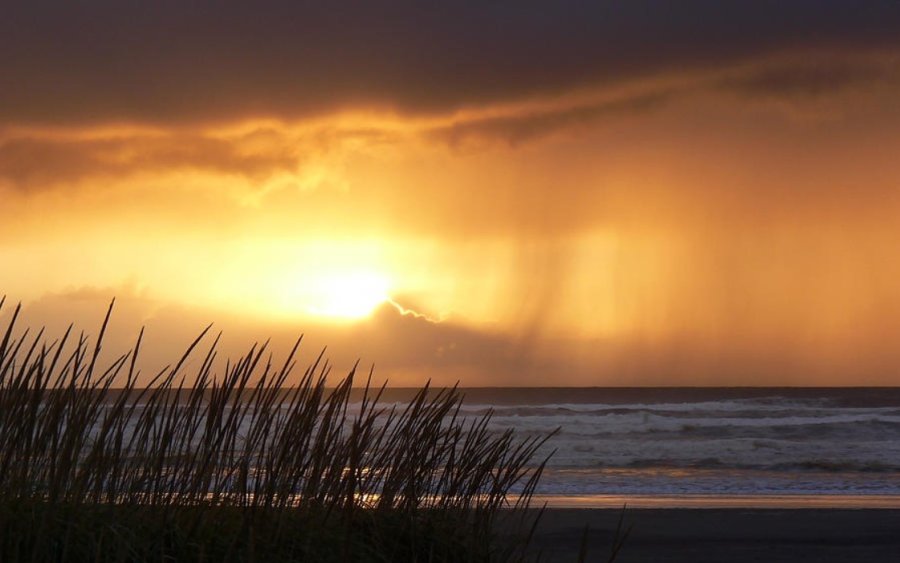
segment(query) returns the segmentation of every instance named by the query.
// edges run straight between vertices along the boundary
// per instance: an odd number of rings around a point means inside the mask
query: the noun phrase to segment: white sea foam
[[[496,405],[485,402],[465,404],[461,416],[481,416],[492,411],[492,429],[515,428],[520,434],[537,435],[559,429],[546,450],[555,449],[541,487],[547,494],[710,494],[900,494],[900,391],[873,392],[829,390],[821,396],[793,392],[795,396],[759,395],[711,397],[709,392],[698,392],[698,400],[690,401],[690,391],[682,392],[677,400],[668,400],[663,390],[652,401],[556,401],[542,404],[532,396],[525,405],[508,400]]]

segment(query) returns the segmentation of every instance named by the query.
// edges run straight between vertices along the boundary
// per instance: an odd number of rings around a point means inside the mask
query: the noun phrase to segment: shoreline
[[[900,495],[892,494],[881,495],[825,494],[739,494],[735,495],[721,494],[623,494],[558,495],[554,494],[535,494],[532,501],[532,507],[540,507],[546,505],[548,509],[599,510],[621,509],[624,505],[631,509],[677,510],[682,509],[710,510],[719,509],[833,510],[839,509],[858,510],[900,510]]]
[[[900,552],[900,510],[871,508],[840,509],[820,508],[633,508],[629,507],[624,514],[624,527],[634,526],[615,562],[621,563],[665,562],[676,563],[802,562],[845,563],[862,561],[881,562],[894,561]],[[596,508],[548,508],[544,512],[533,536],[532,546],[542,554],[542,562],[577,562],[587,525],[587,561],[608,561],[612,539],[623,510]]]

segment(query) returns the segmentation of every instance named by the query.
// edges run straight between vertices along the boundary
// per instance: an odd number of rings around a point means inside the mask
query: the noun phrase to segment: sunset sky
[[[45,325],[56,335],[71,321],[93,334],[111,297],[118,298],[109,348],[125,348],[146,324],[148,371],[175,356],[211,321],[229,355],[270,336],[277,353],[305,333],[302,360],[313,358],[325,345],[338,370],[358,359],[395,384],[536,385],[900,385],[900,2],[892,1],[721,1],[352,3],[252,2],[116,2],[9,2],[0,18],[0,292],[23,307],[26,324]]]

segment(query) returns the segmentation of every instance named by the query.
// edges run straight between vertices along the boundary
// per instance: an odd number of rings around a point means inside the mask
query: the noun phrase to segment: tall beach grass
[[[527,509],[545,462],[535,455],[548,436],[519,439],[511,430],[499,433],[488,429],[490,415],[468,420],[458,415],[462,397],[458,389],[421,388],[407,404],[388,404],[381,399],[384,388],[371,386],[371,372],[362,379],[356,369],[335,377],[322,355],[301,373],[294,366],[299,340],[287,358],[276,363],[263,343],[218,371],[217,340],[204,331],[172,365],[147,379],[138,371],[142,332],[130,351],[101,363],[101,349],[112,306],[95,340],[68,330],[55,341],[17,326],[18,306],[0,339],[0,561],[506,561],[524,558],[535,511]]]

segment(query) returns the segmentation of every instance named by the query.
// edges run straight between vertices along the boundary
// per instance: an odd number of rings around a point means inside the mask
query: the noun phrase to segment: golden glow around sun
[[[362,271],[349,271],[316,277],[307,281],[303,297],[305,302],[304,306],[305,312],[311,315],[338,320],[354,320],[367,317],[380,305],[389,300],[389,281],[387,277],[376,272]]]
[[[314,320],[342,323],[365,319],[396,292],[403,292],[403,287],[398,285],[402,271],[398,271],[381,241],[356,241],[320,239],[301,243],[295,240],[260,237],[247,239],[230,244],[231,258],[205,285],[206,294],[198,296],[195,301],[208,300],[213,307],[228,306],[242,308],[247,314],[290,322]]]

